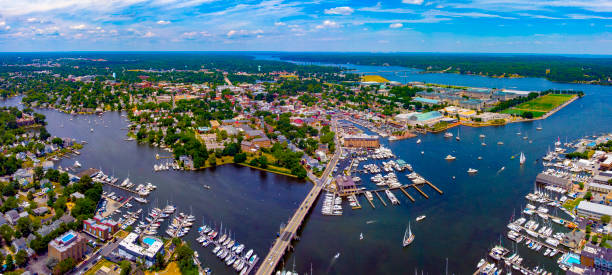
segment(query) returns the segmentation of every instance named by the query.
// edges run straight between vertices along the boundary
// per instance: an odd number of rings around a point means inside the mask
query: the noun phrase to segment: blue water
[[[62,237],[61,241],[65,243],[69,242],[71,239],[75,237],[75,235],[71,233],[66,234],[64,237]]]
[[[156,240],[152,238],[146,237],[144,239],[143,237],[143,242],[148,245],[150,246],[154,244]]]

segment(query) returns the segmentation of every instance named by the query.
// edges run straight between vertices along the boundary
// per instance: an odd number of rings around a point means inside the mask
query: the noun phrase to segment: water
[[[534,161],[544,155],[548,147],[559,137],[563,141],[612,130],[612,87],[554,83],[541,79],[493,79],[484,77],[449,74],[422,74],[410,69],[407,78],[391,73],[380,73],[383,77],[398,81],[424,81],[436,83],[482,87],[508,88],[522,90],[571,89],[584,91],[586,95],[544,121],[512,124],[498,127],[476,128],[460,127],[461,142],[444,138],[442,134],[421,135],[422,143],[417,145],[414,139],[383,143],[414,167],[416,171],[445,192],[441,196],[428,186],[423,188],[430,198],[424,198],[414,190],[407,190],[416,200],[414,204],[399,192],[395,193],[402,205],[383,207],[375,197],[376,209],[372,209],[365,199],[360,199],[363,209],[352,211],[347,204],[342,217],[327,217],[320,214],[322,199],[309,217],[293,252],[286,260],[287,268],[303,273],[312,270],[317,274],[375,274],[408,273],[418,269],[430,274],[444,273],[446,258],[450,274],[465,274],[473,272],[479,259],[485,257],[489,248],[500,240],[509,247],[509,242],[505,236],[507,222],[515,208],[517,215],[525,202],[524,195],[532,190],[535,177],[542,169],[541,164]],[[274,240],[279,224],[289,218],[312,185],[293,179],[246,168],[229,165],[197,172],[152,172],[155,153],[166,154],[148,146],[124,141],[126,123],[119,113],[105,113],[100,123],[97,116],[80,116],[71,122],[69,115],[49,110],[38,110],[47,116],[49,131],[54,135],[89,141],[76,159],[86,167],[102,168],[105,172],[123,178],[129,174],[134,183],[151,182],[159,187],[151,196],[162,208],[167,200],[175,203],[182,212],[192,212],[201,221],[202,216],[207,222],[221,222],[235,233],[237,239],[263,256]],[[210,266],[217,275],[233,273],[210,254],[210,249],[195,245],[195,228],[185,238],[197,248],[205,266]],[[402,249],[401,242],[407,222],[424,213],[428,218],[418,223],[412,222],[412,230],[417,239],[408,247]],[[555,266],[553,262],[521,246],[519,250],[522,256],[538,258],[550,271]],[[345,65],[363,72],[390,71],[394,68]],[[522,150],[528,161],[521,168],[517,159]],[[530,144],[515,133],[519,131],[534,141]],[[443,159],[448,153],[458,158],[452,163]],[[468,176],[467,168],[479,169],[478,175]],[[485,134],[487,147],[481,146],[480,134]],[[59,162],[63,166],[73,165],[72,159]],[[16,104],[19,98],[12,98],[4,104]],[[404,176],[397,176],[402,183],[409,182]],[[90,118],[94,126],[94,133],[90,132]],[[204,183],[212,186],[211,190],[203,189]],[[535,131],[541,123],[543,131]],[[500,146],[495,143],[500,140],[505,144]],[[364,239],[360,241],[359,236],[363,231]],[[504,165],[506,170],[498,172]]]

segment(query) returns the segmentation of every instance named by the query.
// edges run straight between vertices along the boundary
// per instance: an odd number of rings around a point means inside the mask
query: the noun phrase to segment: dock
[[[375,205],[374,205],[372,200],[370,200],[366,195],[366,200],[368,201],[371,206],[371,207],[375,209]]]
[[[387,206],[386,202],[384,201],[382,197],[378,194],[378,191],[374,191],[374,192],[376,195],[378,197],[385,207]]]
[[[216,246],[222,247],[223,250],[228,251],[229,254],[238,258],[239,258],[244,261],[247,265],[247,270],[246,274],[250,274],[253,269],[257,264],[259,260],[259,257],[255,259],[255,261],[251,264],[248,263],[248,259],[244,259],[229,248],[228,248],[218,241],[219,238],[212,239],[208,237],[207,239],[214,245],[213,248]],[[225,260],[218,257],[221,262],[225,264]],[[231,266],[227,266],[230,270],[234,271],[233,267]],[[211,248],[211,252],[212,254],[212,250]]]
[[[357,205],[352,207],[353,210],[359,209],[363,208],[362,207],[359,201],[357,196],[355,195],[351,195],[351,198],[352,196],[356,204]]]
[[[439,193],[439,194],[443,194],[443,191],[442,191],[430,182],[429,181],[425,181],[426,183],[427,184]]]
[[[414,198],[402,187],[398,188],[413,202],[415,202]]]
[[[423,192],[417,185],[413,185],[412,187],[414,187],[421,195],[427,199],[429,198],[428,195]]]

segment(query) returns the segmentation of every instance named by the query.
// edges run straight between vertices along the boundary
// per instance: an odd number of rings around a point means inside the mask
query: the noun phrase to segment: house
[[[5,217],[8,222],[12,225],[16,225],[17,221],[19,218],[19,214],[16,210],[12,209],[13,210],[10,210],[5,213]]]
[[[22,250],[26,251],[28,255],[32,255],[34,252],[33,250],[28,247],[26,241],[24,237],[12,241],[12,247],[14,248],[15,252],[18,252]]]
[[[31,211],[36,215],[38,216],[42,216],[44,215],[49,211],[47,207],[43,206],[38,208],[37,208]]]

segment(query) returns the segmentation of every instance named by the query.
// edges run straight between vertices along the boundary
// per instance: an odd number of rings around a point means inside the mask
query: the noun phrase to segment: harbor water
[[[286,269],[294,269],[301,274],[312,270],[314,274],[382,274],[418,272],[437,274],[444,272],[447,258],[449,274],[468,274],[474,271],[477,263],[499,240],[509,248],[511,243],[505,236],[507,223],[514,210],[518,214],[526,202],[523,196],[532,190],[535,177],[542,169],[540,159],[557,138],[572,140],[583,136],[612,131],[612,87],[555,83],[535,78],[501,79],[451,74],[424,74],[408,69],[409,73],[386,73],[381,71],[393,71],[392,67],[344,65],[363,72],[375,72],[393,81],[422,81],[445,84],[525,90],[571,89],[584,91],[586,95],[542,122],[515,123],[503,126],[480,128],[460,127],[461,142],[443,137],[443,133],[419,136],[423,143],[418,144],[412,139],[382,143],[399,157],[412,165],[415,171],[444,191],[443,196],[426,186],[421,189],[430,196],[427,200],[413,189],[406,190],[417,200],[411,203],[400,191],[393,191],[402,204],[384,207],[375,196],[375,210],[361,197],[362,210],[353,210],[345,203],[343,216],[322,216],[321,199],[306,221],[294,251],[285,259]],[[152,167],[161,161],[154,159],[157,153],[163,156],[170,154],[156,148],[125,141],[127,124],[119,112],[109,112],[100,117],[92,115],[73,116],[52,110],[36,110],[47,116],[49,132],[53,135],[88,141],[79,156],[60,161],[59,166],[68,167],[78,160],[83,166],[102,169],[105,173],[124,179],[127,175],[136,184],[150,182],[159,187],[148,197],[151,203],[163,208],[167,202],[176,205],[181,212],[191,213],[198,218],[198,227],[202,220],[230,229],[235,238],[263,258],[274,239],[281,223],[288,220],[312,185],[307,182],[239,166],[228,165],[196,172],[180,171],[153,172]],[[185,237],[199,253],[204,266],[210,266],[215,274],[230,274],[234,273],[211,254],[211,247],[203,248],[196,243],[197,233],[195,228]],[[526,258],[533,257],[549,270],[555,270],[554,262],[523,248],[519,253]],[[416,238],[410,246],[402,248],[401,241],[409,220]],[[517,159],[521,151],[528,157],[525,165],[520,166]],[[448,153],[458,158],[450,163],[443,159]],[[15,105],[20,98],[11,98],[3,104]],[[472,176],[467,174],[468,167],[478,169],[478,173]],[[426,219],[418,223],[413,220],[419,215],[427,215]],[[480,134],[484,134],[487,146],[481,146]],[[406,177],[397,175],[401,183],[409,183]],[[203,188],[204,184],[212,186],[210,190]],[[165,224],[159,232],[164,235]],[[456,136],[458,127],[451,130]],[[535,130],[540,124],[543,130]]]

